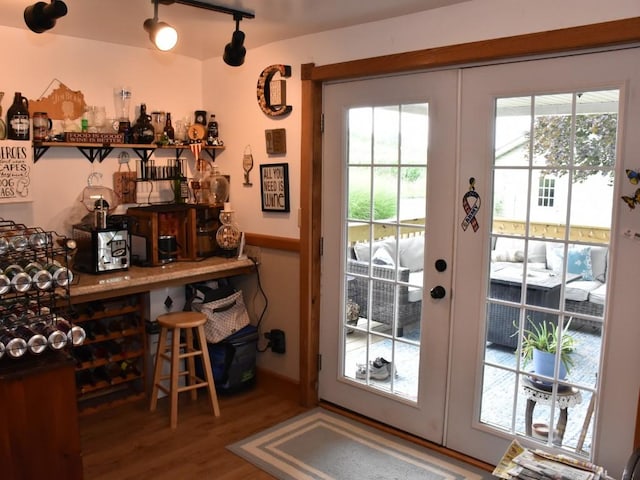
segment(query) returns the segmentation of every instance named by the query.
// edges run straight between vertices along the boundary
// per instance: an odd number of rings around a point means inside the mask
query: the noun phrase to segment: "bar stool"
[[[186,311],[188,312],[174,312],[158,316],[157,321],[161,328],[158,343],[158,349],[155,364],[152,395],[150,408],[153,412],[156,408],[159,389],[170,395],[170,420],[171,428],[177,428],[178,393],[191,390],[191,399],[196,400],[198,388],[207,388],[215,417],[220,415],[219,407],[204,330],[207,316],[198,312]],[[196,376],[195,363],[195,356],[201,356],[205,380]],[[171,364],[170,375],[162,375],[162,367],[165,360]],[[186,359],[186,370],[180,372],[180,363],[181,359]],[[181,376],[186,376],[185,386],[180,387],[178,383]],[[181,330],[185,330],[185,343],[181,343]],[[169,330],[172,334],[171,344],[166,343]],[[197,337],[199,349],[194,345],[194,329]],[[165,387],[161,382],[169,379],[169,388]]]

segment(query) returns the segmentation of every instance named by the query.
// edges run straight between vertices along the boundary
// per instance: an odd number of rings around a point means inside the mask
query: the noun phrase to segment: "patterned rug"
[[[231,451],[280,480],[318,479],[327,480],[355,480],[359,479],[376,480],[398,479],[407,480],[480,480],[492,478],[491,473],[404,440],[321,408],[317,408],[227,447]]]

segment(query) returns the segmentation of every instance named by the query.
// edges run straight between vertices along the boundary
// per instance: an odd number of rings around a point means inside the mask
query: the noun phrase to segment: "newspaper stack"
[[[586,461],[582,461],[563,455],[554,455],[537,449],[531,450],[523,447],[517,440],[513,440],[510,446],[494,470],[493,475],[506,480],[516,479],[529,480],[611,480],[603,468]]]

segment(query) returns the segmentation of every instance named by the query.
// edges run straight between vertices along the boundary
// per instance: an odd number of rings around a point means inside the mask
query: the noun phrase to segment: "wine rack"
[[[83,345],[72,350],[72,354],[76,364],[76,392],[80,416],[124,403],[145,398],[145,361],[146,337],[144,327],[145,307],[146,303],[142,294],[138,294],[72,305],[71,314],[74,323],[82,327],[87,334]]]
[[[67,238],[38,227],[30,227],[8,220],[0,219],[0,368],[9,369],[18,361],[33,361],[35,357],[81,344],[84,338],[84,332],[69,321],[66,311],[70,305],[70,286],[74,277],[67,265],[71,245]]]

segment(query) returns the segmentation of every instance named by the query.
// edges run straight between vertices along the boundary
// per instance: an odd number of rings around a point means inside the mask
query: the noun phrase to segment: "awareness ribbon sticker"
[[[475,185],[475,178],[471,177],[469,180],[470,185],[469,190],[463,197],[462,202],[466,215],[461,225],[465,232],[470,223],[475,233],[479,229],[479,225],[475,217],[479,209],[481,202],[479,194],[475,190],[474,183]],[[473,198],[471,205],[468,199]]]

